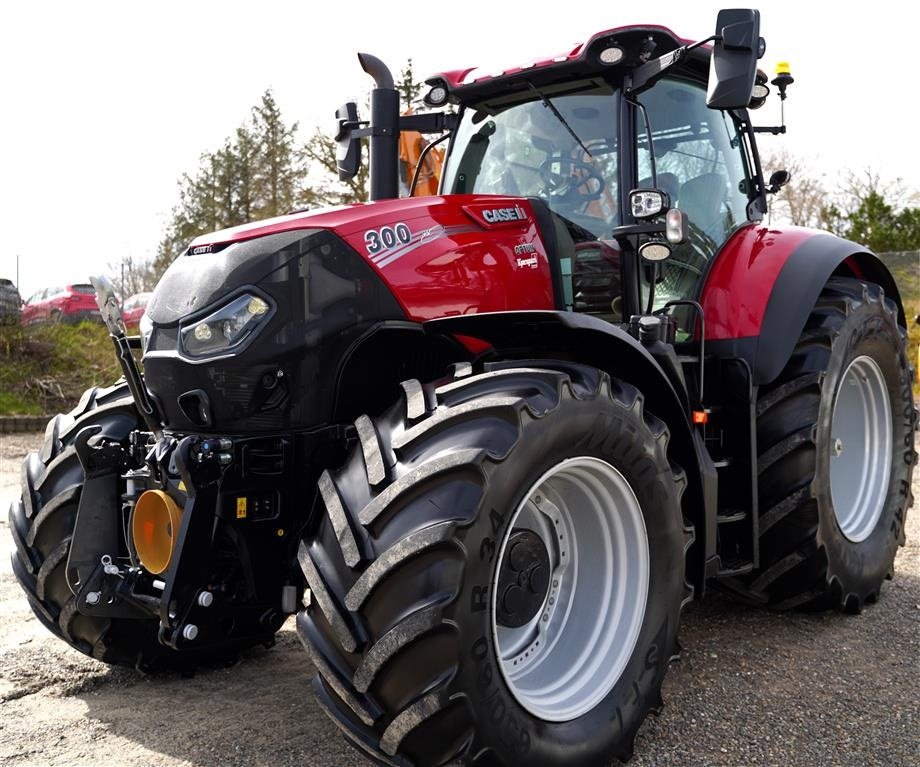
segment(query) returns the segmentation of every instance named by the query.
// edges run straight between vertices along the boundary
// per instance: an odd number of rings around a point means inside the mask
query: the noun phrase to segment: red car
[[[146,309],[146,306],[152,294],[150,291],[131,295],[124,303],[122,307],[122,318],[126,328],[136,328]]]
[[[41,290],[30,297],[22,309],[21,318],[22,325],[43,322],[58,322],[75,323],[86,320],[100,321],[101,317],[95,299],[95,291],[91,284],[72,284],[62,287],[52,287]]]

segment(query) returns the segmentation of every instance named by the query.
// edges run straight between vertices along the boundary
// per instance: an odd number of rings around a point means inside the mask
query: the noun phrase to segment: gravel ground
[[[920,516],[915,509],[907,524],[908,545],[898,554],[895,579],[884,586],[880,603],[868,606],[861,616],[778,614],[742,608],[713,595],[685,611],[681,635],[684,651],[664,682],[664,712],[647,720],[636,741],[635,766],[757,765],[920,765]],[[152,678],[95,663],[51,636],[31,615],[9,566],[11,544],[4,513],[0,529],[0,765],[116,765],[152,767],[259,765],[365,765],[316,706],[307,682],[313,671],[289,621],[273,650],[253,653],[236,666],[187,678],[172,676]],[[17,495],[21,456],[40,445],[41,435],[0,435],[0,503],[4,510]],[[920,499],[920,477],[915,478],[913,493]]]

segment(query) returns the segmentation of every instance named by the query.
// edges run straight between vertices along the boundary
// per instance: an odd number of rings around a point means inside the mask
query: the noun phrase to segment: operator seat
[[[719,173],[705,173],[687,181],[681,186],[678,202],[679,209],[687,213],[690,224],[696,226],[717,244],[722,243],[726,233],[724,204],[726,196],[727,184],[725,176]]]

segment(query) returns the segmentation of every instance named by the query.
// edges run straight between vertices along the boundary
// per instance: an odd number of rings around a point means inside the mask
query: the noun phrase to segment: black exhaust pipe
[[[398,197],[399,94],[394,85],[393,77],[387,66],[375,56],[359,52],[358,57],[361,68],[375,79],[376,88],[371,91],[370,142],[370,197],[372,201]]]

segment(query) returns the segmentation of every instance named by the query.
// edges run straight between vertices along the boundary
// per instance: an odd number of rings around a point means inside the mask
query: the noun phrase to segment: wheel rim
[[[831,496],[837,523],[844,536],[854,542],[860,542],[869,537],[878,522],[886,501],[891,467],[892,443],[892,423],[890,399],[883,374],[876,362],[868,356],[859,356],[851,362],[844,373],[835,398],[832,420],[830,446],[830,476]]]
[[[498,564],[492,585],[492,628],[502,675],[518,703],[536,717],[549,721],[570,721],[592,710],[613,689],[633,652],[643,622],[648,594],[649,566],[648,539],[641,508],[628,482],[613,466],[595,457],[580,457],[564,460],[543,475],[531,488],[515,512],[501,546]],[[547,589],[534,615],[516,627],[508,620],[509,568],[521,583],[528,568]],[[545,560],[529,539],[530,559],[520,555],[521,531],[535,533],[545,548]],[[511,606],[524,604],[525,616],[534,607],[518,597]],[[550,573],[544,580],[538,571],[548,560]],[[527,585],[532,597],[533,578]]]

